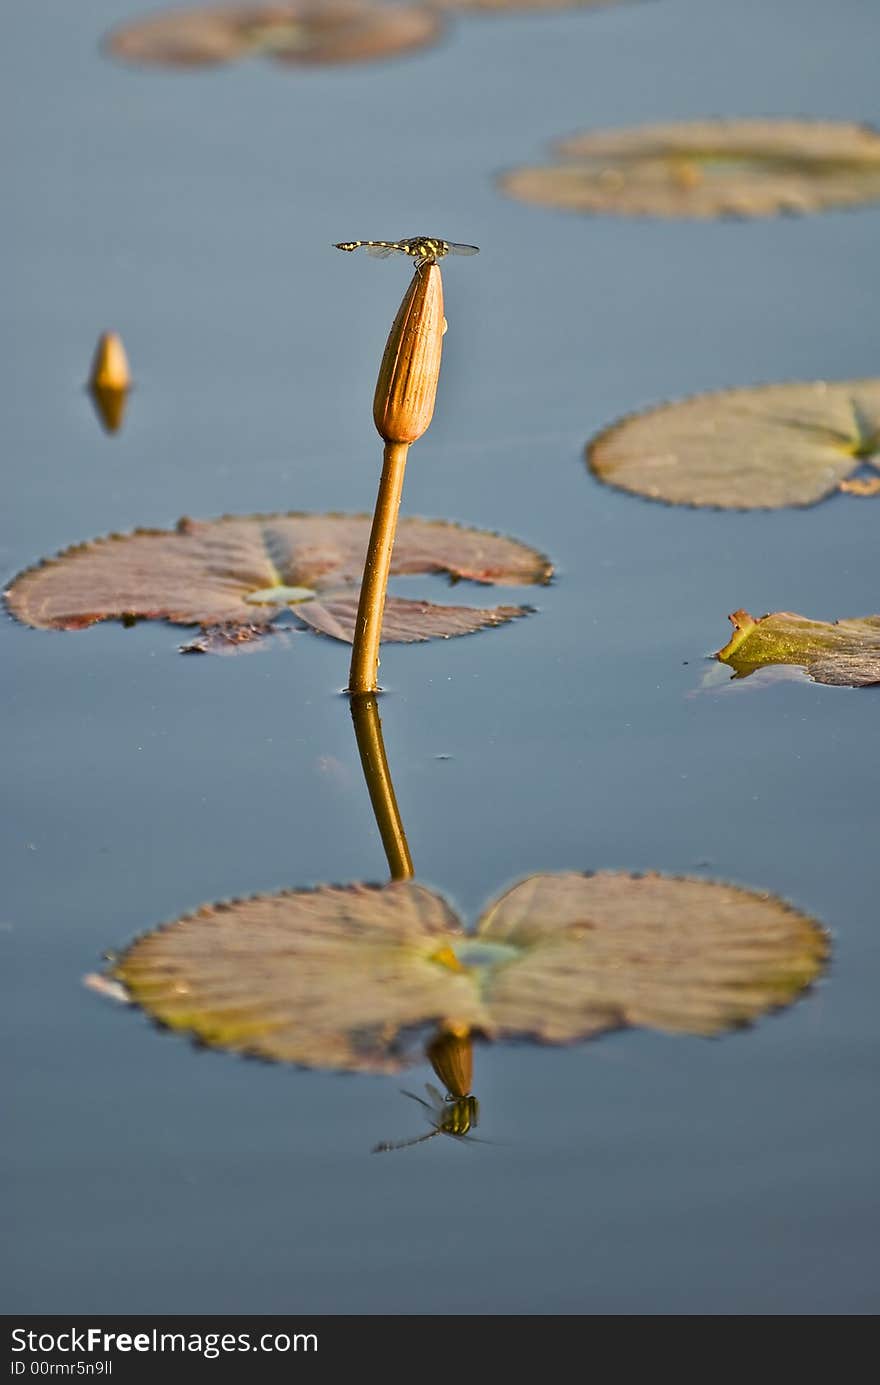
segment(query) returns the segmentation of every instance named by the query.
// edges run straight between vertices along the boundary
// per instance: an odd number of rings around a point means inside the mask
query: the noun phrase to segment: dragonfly
[[[450,254],[470,256],[479,253],[479,247],[471,245],[451,242],[431,237],[420,236],[396,241],[360,240],[338,243],[333,247],[347,252],[351,252],[363,247],[369,255],[379,258],[386,258],[393,254],[402,254],[412,257],[416,262],[416,268],[435,263]]]
[[[403,1091],[404,1095],[417,1102],[427,1112],[432,1128],[429,1132],[404,1141],[380,1143],[374,1147],[373,1152],[385,1152],[409,1147],[429,1140],[440,1134],[446,1134],[462,1140],[478,1124],[479,1106],[476,1097],[471,1095],[457,1098],[445,1097],[429,1082],[426,1088],[430,1100],[426,1101],[414,1093]]]

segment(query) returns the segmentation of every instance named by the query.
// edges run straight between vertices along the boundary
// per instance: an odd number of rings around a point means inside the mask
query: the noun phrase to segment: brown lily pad
[[[210,652],[252,642],[269,632],[280,614],[290,612],[309,629],[351,643],[371,520],[369,516],[284,514],[225,518],[211,521],[181,520],[174,531],[140,530],[80,544],[18,576],[5,594],[8,609],[21,621],[37,628],[78,630],[105,619],[165,619],[174,624],[199,626],[211,636],[189,647]],[[523,585],[548,582],[552,570],[548,561],[534,550],[503,536],[442,521],[406,518],[400,521],[392,562],[392,575],[439,573],[483,584]],[[481,609],[388,597],[382,640],[408,642],[462,635],[521,616],[531,608],[510,605]]]
[[[733,669],[736,677],[746,677],[760,669],[776,665],[794,665],[802,667],[813,681],[825,684],[856,687],[880,684],[880,615],[844,620],[833,623],[817,621],[789,612],[777,612],[756,620],[743,609],[729,616],[734,632],[728,644],[716,653],[715,657]]]
[[[589,467],[600,480],[624,490],[667,503],[730,509],[776,508],[811,505],[838,491],[853,491],[852,476],[865,466],[880,471],[880,378],[837,382],[788,383],[704,394],[627,417],[599,434],[586,448]],[[857,493],[874,494],[873,485]]]
[[[207,906],[136,940],[111,969],[130,997],[158,1021],[214,1047],[310,1066],[379,1072],[395,1071],[411,1060],[414,1031],[437,1024],[459,1035],[470,1030],[494,1039],[528,1037],[550,1043],[566,1043],[625,1026],[645,1026],[670,1032],[715,1035],[795,1000],[819,975],[828,952],[821,927],[772,895],[696,879],[567,873],[529,877],[492,904],[470,935],[442,898],[412,881],[292,891]]]
[[[711,219],[727,217],[752,218],[861,205],[880,200],[880,133],[856,123],[769,119],[696,121],[587,132],[556,143],[559,162],[541,167],[520,168],[503,175],[500,186],[513,198],[553,208],[626,216]]]
[[[251,56],[264,56],[289,65],[324,65],[383,59],[431,44],[440,34],[442,21],[431,9],[371,4],[364,0],[295,0],[281,4],[217,6],[152,14],[109,33],[103,46],[110,55],[135,64],[182,68],[215,66]]]

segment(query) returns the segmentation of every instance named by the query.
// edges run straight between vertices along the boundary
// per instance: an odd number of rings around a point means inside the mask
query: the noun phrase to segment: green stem
[[[379,649],[386,594],[409,443],[385,442],[384,461],[367,553],[355,629],[348,692],[355,694],[374,692],[378,690]]]
[[[372,693],[351,696],[350,705],[359,752],[370,797],[385,852],[387,857],[392,880],[404,880],[413,878],[414,869],[394,790],[386,757],[377,700]]]

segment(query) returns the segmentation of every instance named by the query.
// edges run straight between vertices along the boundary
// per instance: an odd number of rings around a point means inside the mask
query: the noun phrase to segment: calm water
[[[765,380],[877,373],[875,282],[880,209],[751,224],[679,225],[580,219],[502,200],[490,175],[542,156],[550,138],[590,126],[730,113],[880,119],[873,0],[659,0],[600,13],[462,21],[436,50],[389,64],[297,73],[255,63],[191,76],[125,69],[97,56],[98,36],[141,8],[130,0],[47,0],[7,7],[1,63],[5,266],[0,407],[5,487],[0,553],[3,578],[74,540],[189,514],[371,507],[379,468],[369,411],[378,357],[408,269],[331,252],[335,240],[431,233],[480,244],[484,253],[445,272],[449,329],[437,418],[411,459],[404,510],[503,529],[552,554],[559,575],[531,619],[473,639],[385,651],[387,749],[418,873],[473,919],[487,900],[533,869],[652,868],[730,879],[783,894],[831,928],[834,960],[824,983],[788,1012],[720,1042],[636,1032],[569,1049],[480,1048],[475,1083],[490,1147],[442,1141],[375,1158],[371,1145],[419,1131],[418,1114],[393,1081],[304,1073],[197,1051],[81,988],[104,951],[206,899],[324,881],[378,880],[387,874],[343,698],[347,650],[307,635],[242,659],[178,658],[179,632],[156,624],[60,636],[1,622],[5,813],[0,859],[10,1119],[1,1158],[7,1209],[5,1312],[867,1313],[877,1310],[876,1077],[880,934],[876,915],[878,692],[756,681],[694,695],[734,608],[791,609],[828,619],[877,611],[876,504],[842,498],[801,513],[726,515],[656,507],[594,484],[580,460],[585,438],[620,413],[672,395]],[[137,382],[124,432],[106,439],[81,388],[94,340],[106,326],[123,333]]]

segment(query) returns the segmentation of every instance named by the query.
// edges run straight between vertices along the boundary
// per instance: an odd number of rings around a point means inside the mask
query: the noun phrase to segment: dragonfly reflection
[[[429,1083],[425,1087],[431,1101],[426,1101],[413,1093],[404,1091],[403,1094],[417,1102],[427,1113],[433,1128],[423,1135],[397,1142],[383,1142],[375,1146],[373,1152],[386,1152],[416,1145],[443,1134],[462,1139],[478,1124],[479,1106],[476,1098],[472,1095],[457,1097],[444,1097],[434,1085]]]
[[[450,242],[441,239],[421,236],[395,241],[359,240],[334,244],[334,248],[350,252],[362,247],[372,256],[379,258],[385,258],[393,254],[403,254],[415,259],[417,268],[434,263],[448,255],[473,255],[479,252],[479,248],[472,245]]]

